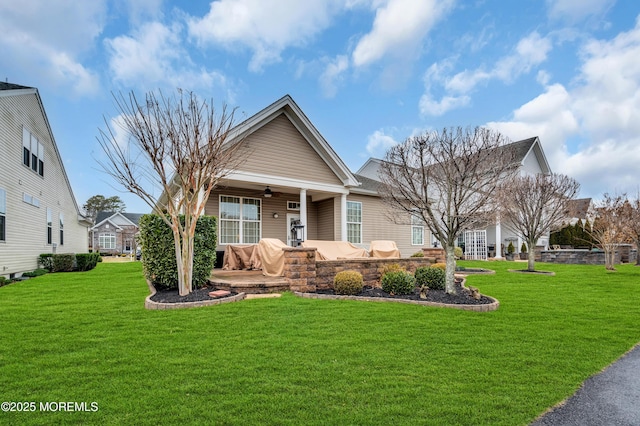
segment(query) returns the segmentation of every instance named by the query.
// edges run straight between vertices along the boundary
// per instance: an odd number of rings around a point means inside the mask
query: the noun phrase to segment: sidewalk
[[[547,413],[534,422],[530,426],[557,425],[595,426],[606,425],[640,425],[640,343],[630,351],[600,373],[587,379],[581,388],[562,405]]]

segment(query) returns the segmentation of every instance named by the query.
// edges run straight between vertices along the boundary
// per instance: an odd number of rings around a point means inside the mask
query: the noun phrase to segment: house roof
[[[380,181],[361,175],[355,174],[356,179],[362,184],[358,187],[352,189],[352,192],[357,192],[378,193],[381,185]]]
[[[95,228],[100,227],[104,223],[108,221],[113,223],[112,221],[115,216],[119,216],[123,217],[133,225],[138,226],[140,218],[143,214],[137,213],[116,212],[108,211],[101,211],[97,213],[94,229]]]
[[[29,89],[33,89],[35,88],[29,87],[7,82],[0,82],[0,90],[14,90]]]
[[[570,200],[568,209],[569,211],[569,216],[573,218],[586,219],[591,209],[591,204],[592,198],[583,198],[581,199],[576,199]]]

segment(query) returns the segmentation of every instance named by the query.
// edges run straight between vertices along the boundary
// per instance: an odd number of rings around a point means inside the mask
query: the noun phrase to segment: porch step
[[[275,293],[290,290],[289,286],[286,280],[282,277],[271,277],[263,276],[260,271],[228,271],[214,270],[209,279],[209,283],[219,289],[237,292],[243,292],[247,294],[260,294]]]

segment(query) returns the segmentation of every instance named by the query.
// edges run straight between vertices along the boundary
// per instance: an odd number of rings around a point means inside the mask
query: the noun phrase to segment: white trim
[[[225,179],[259,184],[264,185],[295,188],[300,189],[304,188],[308,190],[330,192],[330,193],[349,194],[349,189],[340,185],[320,183],[293,178],[282,177],[250,172],[235,171],[226,176]]]
[[[347,230],[347,195],[342,193],[341,198],[340,212],[341,234],[341,241],[348,241]]]
[[[303,231],[303,241],[306,241],[308,224],[307,221],[307,202],[306,198],[307,196],[306,189],[300,189],[300,220],[302,225],[304,226]]]

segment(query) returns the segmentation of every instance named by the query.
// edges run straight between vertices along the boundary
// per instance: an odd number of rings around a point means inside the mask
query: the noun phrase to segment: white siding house
[[[34,88],[0,82],[0,276],[18,276],[23,272],[36,269],[38,256],[42,253],[75,253],[88,252],[88,228],[91,224],[80,212],[65,171],[38,90]]]

